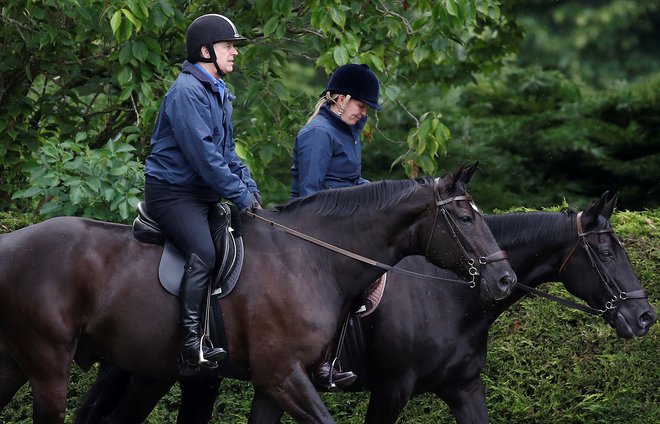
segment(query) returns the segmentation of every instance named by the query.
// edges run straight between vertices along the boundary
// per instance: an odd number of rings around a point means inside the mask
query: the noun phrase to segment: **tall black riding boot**
[[[221,348],[211,348],[204,346],[201,342],[202,335],[201,326],[201,320],[205,315],[207,298],[212,271],[196,254],[191,254],[184,271],[179,296],[181,315],[180,327],[181,337],[178,362],[180,374],[186,376],[199,372],[201,366],[212,368],[217,367],[217,362],[226,357],[226,351]]]

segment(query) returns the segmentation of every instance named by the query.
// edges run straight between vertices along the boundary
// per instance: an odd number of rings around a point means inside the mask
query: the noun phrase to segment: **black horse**
[[[490,230],[467,194],[466,186],[477,166],[461,167],[440,179],[384,181],[352,188],[323,192],[292,202],[278,212],[260,211],[261,219],[270,220],[271,226],[254,218],[244,224],[245,263],[238,284],[229,296],[217,301],[223,313],[229,358],[222,375],[251,380],[257,392],[273,405],[283,408],[297,421],[315,423],[334,422],[307,375],[323,358],[327,347],[355,297],[384,272],[380,268],[291,235],[272,224],[277,223],[385,265],[394,265],[407,255],[422,254],[437,265],[449,267],[468,279],[478,270],[483,295],[501,298],[509,294],[516,277],[502,256]],[[0,360],[0,409],[28,379],[34,396],[33,411],[35,423],[63,423],[71,360],[98,355],[144,379],[177,379],[176,361],[178,301],[160,286],[156,269],[163,247],[139,242],[133,236],[131,227],[73,217],[52,219],[0,236],[0,338],[3,350]]]
[[[367,372],[352,389],[371,391],[366,423],[394,423],[410,398],[421,393],[433,392],[448,404],[458,423],[488,423],[484,386],[480,376],[486,360],[488,331],[491,325],[504,310],[524,296],[525,292],[519,291],[499,302],[482,302],[474,291],[460,285],[442,284],[390,271],[382,300],[375,312],[361,319],[366,346],[366,360],[362,367]],[[586,310],[599,314],[623,338],[644,336],[656,319],[656,313],[649,304],[625,252],[609,224],[616,198],[608,200],[606,194],[580,214],[539,212],[487,216],[486,220],[501,247],[506,250],[521,283],[534,287],[544,282],[562,281],[567,290],[590,305]],[[103,365],[96,383],[79,409],[77,423],[96,423],[105,414],[115,419],[109,422],[141,422],[159,399],[171,386],[172,381],[149,387],[133,384],[126,390],[131,377],[123,370]],[[197,423],[208,422],[219,383],[216,379],[205,383],[183,382],[179,423]],[[453,273],[428,264],[423,257],[409,257],[398,264],[401,268],[452,279]],[[256,422],[276,422],[281,414],[261,407],[257,401],[250,417]]]

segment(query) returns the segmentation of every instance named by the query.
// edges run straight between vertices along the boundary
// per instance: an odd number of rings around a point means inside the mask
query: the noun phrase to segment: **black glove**
[[[259,204],[261,206],[263,205],[261,197],[259,192],[257,191],[253,192],[252,193],[255,199]]]
[[[250,212],[254,212],[259,209],[261,209],[261,205],[257,199],[258,194],[256,192],[254,193],[250,193],[252,198],[249,206],[241,211],[243,213]]]

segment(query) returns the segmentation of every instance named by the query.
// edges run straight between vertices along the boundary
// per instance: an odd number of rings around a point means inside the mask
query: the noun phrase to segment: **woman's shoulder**
[[[334,134],[334,129],[331,124],[324,119],[318,116],[301,128],[298,134],[298,138],[307,137],[330,137]]]

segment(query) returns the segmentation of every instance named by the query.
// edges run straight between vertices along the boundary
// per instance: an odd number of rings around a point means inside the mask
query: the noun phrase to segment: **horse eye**
[[[611,259],[613,256],[613,252],[610,250],[602,250],[600,253],[601,257],[602,257],[605,259]]]
[[[463,215],[459,217],[460,221],[464,223],[471,223],[472,221],[472,217],[468,215]]]

